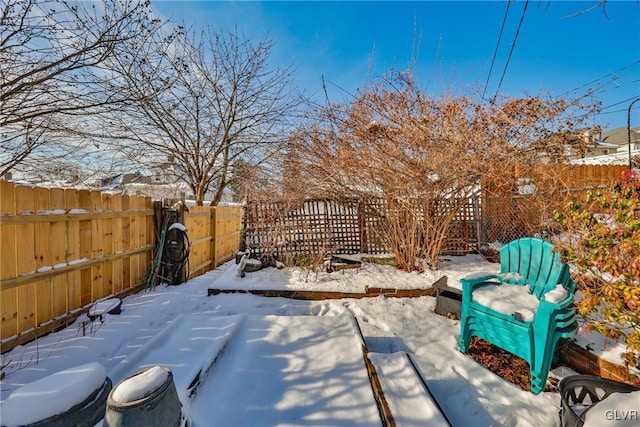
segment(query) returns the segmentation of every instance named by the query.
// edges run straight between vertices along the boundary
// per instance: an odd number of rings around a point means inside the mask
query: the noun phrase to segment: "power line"
[[[522,26],[527,9],[530,0],[526,0],[522,15],[520,19],[516,33],[513,40],[511,48],[500,80],[496,92],[492,101],[493,104],[496,99],[500,89],[507,70],[509,64],[511,59],[520,30]]]
[[[636,95],[621,101],[609,105],[605,107],[602,107],[601,110],[603,110],[619,105],[627,102],[639,97],[640,95]]]
[[[492,72],[497,54],[501,41],[501,40],[507,19],[511,2],[511,0],[507,0],[507,6],[503,20],[499,35],[495,49],[493,54],[490,68],[489,73],[487,77],[481,99],[484,101],[484,99],[488,85]]]
[[[581,85],[573,89],[566,92],[565,91],[565,95],[569,94],[570,93],[575,92],[581,89],[599,81],[603,79],[614,75],[617,73],[626,69],[634,66],[640,63],[640,59],[636,61],[631,63],[622,67],[622,68],[616,70],[591,81]]]

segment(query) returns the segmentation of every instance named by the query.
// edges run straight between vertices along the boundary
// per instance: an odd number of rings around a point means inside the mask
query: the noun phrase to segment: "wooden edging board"
[[[394,298],[412,298],[426,296],[434,297],[436,294],[436,290],[432,288],[426,289],[406,289],[384,288],[371,288],[367,287],[364,293],[355,293],[324,291],[300,290],[261,290],[221,289],[209,288],[206,296],[213,296],[221,294],[247,293],[259,296],[268,297],[280,297],[301,300],[324,300],[351,298],[358,299],[382,296]]]

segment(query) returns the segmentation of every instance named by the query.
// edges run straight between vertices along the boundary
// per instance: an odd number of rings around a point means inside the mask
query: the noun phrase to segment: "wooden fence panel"
[[[506,243],[517,238],[551,232],[548,228],[552,221],[555,212],[561,209],[571,200],[584,200],[588,191],[606,187],[619,178],[629,167],[618,165],[535,165],[524,167],[516,167],[513,173],[514,186],[508,187],[486,183],[483,186],[481,229],[481,241],[488,243]],[[530,195],[520,195],[515,181],[522,178],[532,179],[535,186],[535,192]],[[508,183],[510,178],[503,181]]]
[[[0,232],[0,279],[3,280],[12,278],[17,276],[17,264],[16,257],[17,253],[14,248],[16,244],[16,226],[12,225],[2,225]],[[0,330],[1,338],[4,339],[18,333],[18,324],[17,320],[18,312],[17,307],[18,295],[17,288],[0,289],[0,309],[1,319]],[[11,184],[0,180],[0,214],[2,217],[16,214],[15,203],[15,187]]]
[[[2,352],[54,329],[86,309],[95,300],[132,289],[144,282],[144,277],[155,239],[150,199],[142,197],[131,198],[132,211],[123,211],[123,204],[129,206],[130,199],[114,196],[84,190],[33,188],[0,181],[0,310],[2,317],[0,343]],[[128,275],[126,289],[123,283]]]
[[[215,209],[214,245],[214,249],[213,253],[215,266],[216,267],[234,257],[238,251],[240,242],[240,227],[242,219],[242,208],[238,207],[216,207]]]
[[[79,221],[64,222],[60,221],[50,222],[49,246],[51,255],[51,265],[56,265],[73,260],[77,260],[79,252]],[[71,295],[70,305],[80,305],[80,271],[75,271],[51,277],[52,307],[52,318],[59,316],[67,312],[67,300]],[[68,212],[67,206],[71,206],[70,210],[78,206],[79,201],[77,190],[51,189],[49,193],[49,208],[52,214]]]
[[[384,242],[384,231],[383,226],[387,212],[387,205],[384,199],[371,198],[366,200],[337,201],[331,200],[307,200],[299,207],[289,207],[282,203],[249,203],[244,211],[241,245],[241,249],[249,252],[253,258],[272,257],[284,259],[288,256],[297,255],[349,254],[358,253],[380,254],[389,251]],[[475,200],[469,199],[452,221],[443,254],[449,255],[470,253],[476,249],[478,240],[478,210]],[[442,202],[438,204],[441,215],[446,215],[446,211],[453,209],[450,202]]]
[[[239,248],[242,213],[242,207],[225,207],[191,206],[184,216],[184,222],[191,245],[189,257],[190,277],[195,277],[208,271],[235,257]]]
[[[123,242],[123,220],[120,216],[112,220],[112,235],[113,253],[116,255],[123,253],[125,249]],[[112,292],[115,294],[121,292],[124,288],[124,261],[121,259],[117,259],[112,262],[112,281],[113,279]],[[118,213],[122,212],[122,195],[111,195],[111,206],[114,213]],[[153,229],[152,229],[149,237],[153,240]]]
[[[189,257],[190,273],[190,277],[194,277],[211,269],[212,260],[211,258],[213,237],[212,228],[212,218],[214,209],[207,206],[194,206],[189,208],[189,212],[185,213],[185,224],[191,245]]]
[[[31,275],[35,273],[35,226],[33,223],[19,224],[16,229],[16,238],[17,270],[19,275]],[[34,326],[36,309],[35,304],[35,283],[32,282],[18,288],[18,330],[26,330]],[[16,210],[19,215],[32,216],[35,209],[33,188],[21,186],[16,188],[15,196]]]
[[[0,181],[0,351],[4,352],[67,324],[77,317],[98,299],[114,295],[121,296],[142,288],[146,283],[146,277],[152,258],[156,237],[154,226],[154,205],[150,198],[104,194],[85,190],[33,188]],[[238,249],[242,208],[193,208],[194,214],[185,218],[192,232],[189,237],[197,241],[193,255],[196,262],[204,266],[201,271],[206,271],[233,257]]]
[[[46,266],[55,266],[51,258],[51,247],[50,243],[51,235],[51,223],[47,222],[35,223],[35,265],[36,271]],[[35,283],[36,303],[36,316],[35,323],[39,324],[53,318],[52,305],[53,298],[52,287],[52,279],[49,278]],[[42,214],[50,211],[50,191],[45,188],[35,188],[35,198],[36,214]]]
[[[123,252],[127,252],[131,250],[130,234],[131,222],[129,217],[126,216],[122,218],[122,246]],[[131,258],[123,259],[123,289],[130,288],[135,282],[132,281],[131,272]],[[130,197],[126,195],[122,197],[122,209],[124,213],[130,210]]]
[[[114,220],[111,218],[107,218],[102,221],[102,236],[103,256],[109,256],[114,254],[113,232],[114,226]],[[102,271],[103,281],[103,287],[102,292],[104,296],[106,296],[114,294],[113,271],[113,261],[108,261],[104,266]],[[102,209],[106,212],[113,212],[113,195],[109,194],[101,194],[101,199]]]
[[[91,218],[88,218],[79,222],[79,258],[92,260],[92,251],[93,245],[92,240],[92,232],[93,230]],[[79,305],[83,306],[93,301],[93,285],[92,280],[93,268],[86,268],[81,270],[80,283]],[[79,203],[74,211],[78,213],[85,213],[90,211],[91,205],[91,196],[89,191],[85,190],[79,190],[77,195]],[[78,298],[72,289],[68,289],[68,293],[69,297],[67,311],[71,307],[75,306],[76,301],[72,302],[72,298]]]

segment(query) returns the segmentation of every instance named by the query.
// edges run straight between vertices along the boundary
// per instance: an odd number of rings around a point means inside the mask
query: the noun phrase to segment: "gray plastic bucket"
[[[162,367],[168,374],[164,382],[142,398],[126,402],[115,401],[113,396],[123,384],[146,372],[151,368],[141,370],[119,382],[111,391],[107,399],[106,411],[103,423],[104,427],[124,427],[143,426],[166,427],[176,427],[181,425],[182,416],[181,405],[176,390],[171,371],[167,367]]]

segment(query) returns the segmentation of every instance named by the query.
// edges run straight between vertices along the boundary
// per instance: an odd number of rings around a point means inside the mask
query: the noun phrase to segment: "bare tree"
[[[292,150],[297,153],[298,167],[314,195],[323,192],[336,198],[354,197],[378,199],[383,207],[378,213],[382,227],[381,238],[401,268],[408,270],[422,269],[416,259],[426,259],[429,268],[437,267],[438,257],[448,237],[447,232],[456,215],[480,189],[484,180],[514,186],[512,176],[503,172],[517,164],[524,166],[544,161],[561,161],[565,145],[583,143],[573,137],[573,129],[580,126],[580,120],[569,117],[574,104],[561,100],[546,99],[541,96],[502,100],[494,105],[478,104],[469,98],[431,97],[424,93],[409,71],[397,72],[361,91],[359,96],[348,105],[332,105],[320,112],[315,120],[301,130],[293,141]]]
[[[199,33],[187,33],[180,31],[159,42],[163,49],[145,50],[132,45],[129,54],[134,60],[119,63],[121,89],[137,99],[119,117],[109,119],[117,125],[117,132],[122,138],[137,143],[125,146],[131,157],[138,157],[145,162],[162,161],[168,157],[174,159],[175,171],[192,189],[197,205],[202,205],[207,192],[213,193],[211,205],[218,204],[232,174],[232,164],[242,161],[242,167],[259,164],[273,153],[286,138],[290,115],[301,102],[291,90],[292,70],[272,67],[268,62],[274,43],[266,38],[253,43],[236,32],[217,32],[207,29]]]
[[[147,2],[128,0],[107,0],[103,2],[76,2],[41,0],[10,1],[2,0],[0,12],[0,75],[2,83],[0,94],[0,120],[1,136],[0,175],[32,158],[34,162],[63,156],[74,147],[65,147],[72,137],[82,131],[84,124],[77,126],[95,109],[112,105],[117,101],[113,95],[105,91],[101,83],[107,76],[102,66],[108,58],[119,54],[119,45],[125,41],[134,39],[152,28]]]

